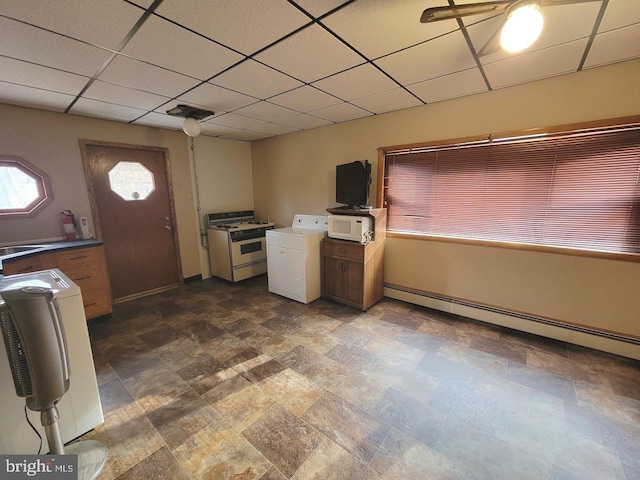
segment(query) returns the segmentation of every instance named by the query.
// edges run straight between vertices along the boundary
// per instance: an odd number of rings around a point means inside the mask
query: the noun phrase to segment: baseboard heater
[[[476,303],[464,300],[432,293],[393,284],[385,283],[385,289],[394,290],[435,300],[463,306],[489,312],[533,322],[540,324],[556,327],[581,333],[600,337],[635,345],[640,346],[640,339],[619,334],[590,328],[583,326],[531,315]]]

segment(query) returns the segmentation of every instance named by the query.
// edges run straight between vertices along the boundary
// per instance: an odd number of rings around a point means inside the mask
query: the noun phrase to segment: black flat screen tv
[[[345,208],[366,208],[369,198],[369,188],[371,181],[371,166],[367,160],[362,161],[356,161],[349,163],[336,166],[336,202],[345,205]]]

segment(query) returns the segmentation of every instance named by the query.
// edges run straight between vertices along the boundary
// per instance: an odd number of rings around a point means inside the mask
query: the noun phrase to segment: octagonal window
[[[34,216],[45,205],[51,201],[52,197],[47,175],[20,157],[0,157],[0,219],[24,216]]]
[[[120,161],[109,172],[110,189],[127,201],[137,201],[146,199],[155,189],[154,178],[153,173],[148,170],[145,166],[138,162],[132,162]]]

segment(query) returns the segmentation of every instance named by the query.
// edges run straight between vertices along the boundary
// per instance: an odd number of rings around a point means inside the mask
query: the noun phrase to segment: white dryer
[[[327,236],[328,224],[328,216],[323,216],[296,214],[291,227],[269,230],[266,234],[268,281],[269,291],[306,304],[313,301],[321,296],[321,240]]]

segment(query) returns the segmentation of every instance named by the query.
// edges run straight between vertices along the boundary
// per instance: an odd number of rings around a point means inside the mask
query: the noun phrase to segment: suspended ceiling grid
[[[166,115],[166,111],[182,103],[216,112],[202,122],[202,134],[248,142],[534,81],[640,57],[640,0],[602,0],[542,8],[546,23],[541,37],[531,48],[519,54],[496,53],[478,57],[481,47],[501,22],[501,16],[479,15],[427,24],[418,21],[426,7],[448,5],[447,0],[94,0],[3,0],[0,6],[0,102],[130,123],[180,129],[183,119]],[[454,4],[472,3],[458,0]]]

